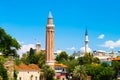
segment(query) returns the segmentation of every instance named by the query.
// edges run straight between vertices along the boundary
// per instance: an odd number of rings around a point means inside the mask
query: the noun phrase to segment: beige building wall
[[[17,80],[39,80],[40,75],[40,71],[18,71]]]

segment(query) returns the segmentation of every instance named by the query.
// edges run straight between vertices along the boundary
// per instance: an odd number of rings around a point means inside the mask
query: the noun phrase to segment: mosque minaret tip
[[[85,38],[85,53],[86,53],[90,52],[88,50],[89,47],[88,46],[89,39],[88,41],[88,32],[86,27]]]
[[[54,30],[53,17],[51,12],[49,12],[47,25],[46,26],[46,64],[50,66],[50,67],[54,67],[54,61],[55,63],[54,58]]]

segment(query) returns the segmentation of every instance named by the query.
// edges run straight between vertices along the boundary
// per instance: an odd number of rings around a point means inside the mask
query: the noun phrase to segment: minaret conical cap
[[[49,18],[53,18],[51,11],[49,11],[48,19]]]
[[[88,31],[86,27],[86,30],[85,35],[88,35]]]

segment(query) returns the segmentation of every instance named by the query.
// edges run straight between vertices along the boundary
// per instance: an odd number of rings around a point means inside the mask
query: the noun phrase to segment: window
[[[20,76],[19,79],[20,80],[22,80]]]
[[[37,80],[37,76],[36,75],[35,80]]]

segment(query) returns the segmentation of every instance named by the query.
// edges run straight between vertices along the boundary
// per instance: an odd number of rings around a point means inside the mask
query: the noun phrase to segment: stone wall
[[[8,76],[9,80],[13,80],[14,78],[14,61],[11,59],[10,59],[3,64],[5,69],[7,70],[8,74]]]

